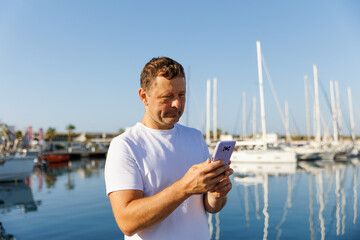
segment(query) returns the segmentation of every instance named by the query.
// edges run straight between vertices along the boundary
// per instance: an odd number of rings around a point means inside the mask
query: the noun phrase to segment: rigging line
[[[252,118],[252,112],[253,104],[251,100],[251,104],[249,110],[248,108],[246,123],[247,123],[246,126],[246,132],[249,132],[250,130],[250,124],[251,126],[250,121],[251,116]]]
[[[198,124],[198,129],[202,129],[200,130],[206,134],[206,129],[205,129],[206,127],[204,123],[204,119],[206,119],[206,111],[203,109],[200,116],[200,121],[198,122],[199,126]]]
[[[292,119],[295,126],[295,128],[298,134],[300,133],[298,125],[296,121],[296,119],[293,114],[292,110],[290,109],[289,113],[290,111],[290,115]]]
[[[351,134],[351,126],[350,128],[349,123],[350,119],[348,118],[349,119],[345,119],[344,114],[341,114],[342,119],[344,120],[345,124],[346,127],[349,132],[350,136]],[[340,105],[344,106],[345,105],[343,100],[341,96],[340,97]]]
[[[326,100],[327,105],[329,109],[330,113],[332,115],[332,119],[334,117],[332,113],[332,110],[330,102],[328,96],[322,83],[320,79],[319,80],[320,86]],[[340,125],[339,127],[339,123],[337,119],[335,117],[334,121],[335,120],[337,127],[339,130],[339,134],[342,138],[343,137],[343,133],[341,127]],[[349,131],[351,132],[352,131],[348,128]],[[346,126],[348,127],[348,125]]]
[[[194,109],[196,113],[200,113],[201,112],[201,117],[199,123],[198,121],[199,126],[198,129],[202,129],[203,128],[202,124],[203,125],[202,121],[204,120],[203,114],[204,108],[199,108],[198,101],[198,99],[195,99],[194,93],[193,95],[192,92],[194,91],[189,91],[188,95],[189,99],[187,101],[185,105],[185,109],[186,108],[190,105],[190,100],[193,105],[191,109]],[[201,109],[202,111],[202,112],[200,111],[198,110]],[[197,92],[196,90],[195,92]]]
[[[320,79],[318,80],[320,81],[318,81],[320,85],[320,87],[323,93],[328,107],[331,115],[331,118],[335,118],[334,117],[336,118],[334,119],[336,123],[336,125],[339,130],[339,135],[342,136],[343,136],[341,128],[339,125],[339,123],[335,116],[332,114],[332,110],[330,101],[328,96],[325,90],[325,88]]]
[[[319,84],[322,91],[324,95],[325,100],[326,100],[327,106],[329,109],[331,115],[332,113],[332,111],[331,104],[325,89],[323,85],[321,80],[319,78],[318,80]]]
[[[286,126],[285,122],[285,118],[280,106],[275,90],[273,86],[272,82],[267,66],[265,62],[264,56],[262,54],[262,60],[264,68],[268,81],[269,81],[273,96],[277,105],[280,115],[284,128]]]
[[[355,105],[354,107],[359,118],[360,118],[360,111],[358,105],[357,107],[353,102],[353,105]]]
[[[321,121],[324,127],[324,131],[327,132],[329,132],[329,127],[326,123],[323,116],[321,109],[320,110],[320,115]],[[314,95],[314,91],[309,83],[308,88],[309,86],[309,90],[311,94],[311,96],[313,100],[315,99]],[[320,84],[321,86],[321,81]],[[318,81],[319,83],[319,80]]]
[[[308,84],[308,88],[313,101],[315,101],[314,92],[313,88],[312,88],[311,84]]]
[[[237,129],[237,126],[241,125],[239,123],[239,118],[241,117],[239,117],[241,109],[241,105],[238,109],[235,120],[235,124],[233,134],[235,134]]]

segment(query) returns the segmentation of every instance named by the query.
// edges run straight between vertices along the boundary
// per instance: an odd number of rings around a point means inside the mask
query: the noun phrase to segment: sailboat
[[[315,137],[315,141],[310,141],[310,121],[309,110],[308,87],[308,77],[304,76],[305,93],[306,113],[307,136],[307,140],[308,140],[306,144],[302,143],[299,144],[293,143],[287,146],[281,146],[285,150],[289,150],[293,149],[297,155],[298,160],[334,160],[335,152],[326,145],[331,145],[321,140],[321,119],[326,130],[323,131],[328,132],[327,127],[324,120],[320,110],[319,98],[318,77],[317,65],[315,64],[313,65],[314,85],[314,92],[313,97],[315,101],[315,115],[315,126],[316,132]],[[332,108],[333,120],[337,121],[336,120],[334,106],[333,87],[331,83],[330,86],[332,101]],[[335,123],[334,128],[335,132],[337,131]],[[337,136],[337,132],[333,134]]]
[[[241,141],[237,141],[236,145],[238,148],[242,145],[246,144],[256,146],[258,146],[253,149],[249,150],[242,150],[234,151],[232,157],[231,161],[235,163],[236,162],[257,162],[280,163],[293,163],[297,161],[295,151],[285,151],[281,149],[276,149],[268,148],[268,143],[266,131],[265,109],[264,98],[263,85],[262,64],[262,60],[260,40],[256,42],[257,48],[258,76],[259,80],[260,103],[261,113],[262,141],[255,141],[249,142]],[[262,147],[259,147],[258,142],[261,143]]]

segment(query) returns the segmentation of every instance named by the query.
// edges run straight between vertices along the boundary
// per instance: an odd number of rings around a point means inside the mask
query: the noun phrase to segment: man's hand
[[[223,208],[227,201],[227,196],[228,192],[232,189],[232,184],[229,178],[229,176],[233,174],[233,169],[230,168],[230,165],[231,161],[230,161],[228,166],[228,170],[226,170],[224,178],[220,180],[220,182],[216,184],[214,190],[210,191],[208,191],[206,195],[204,197],[204,202],[205,208],[208,212],[213,213],[215,213],[219,211]]]
[[[229,176],[233,174],[233,169],[230,168],[230,161],[229,165],[229,169],[225,172],[225,177],[216,185],[214,190],[213,191],[209,191],[209,194],[212,195],[213,198],[218,198],[226,196],[228,193],[232,188],[232,184],[229,178]]]
[[[210,191],[215,193],[215,195],[222,195],[227,193],[231,188],[229,190],[225,190],[229,188],[228,176],[232,173],[232,171],[229,166],[224,164],[224,161],[218,161],[212,162],[209,158],[205,162],[198,164],[192,166],[180,181],[184,188],[185,193],[189,196],[193,194],[202,194],[206,193]]]

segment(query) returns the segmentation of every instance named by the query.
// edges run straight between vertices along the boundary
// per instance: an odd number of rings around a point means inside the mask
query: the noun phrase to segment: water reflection
[[[262,235],[262,239],[280,239],[287,230],[287,238],[293,233],[297,239],[300,235],[304,236],[304,231],[297,236],[296,230],[289,234],[292,225],[286,223],[287,220],[303,226],[303,220],[308,221],[309,235],[309,239],[325,239],[329,236],[344,236],[348,227],[354,231],[357,218],[357,188],[357,177],[359,169],[359,159],[352,159],[347,162],[341,163],[329,161],[300,162],[297,164],[268,164],[242,163],[232,164],[232,168],[234,169],[233,188],[239,188],[240,192],[240,203],[244,206],[243,217],[247,227],[260,224],[257,221],[261,219],[263,228]],[[299,206],[300,202],[295,200],[296,205],[294,207],[292,196],[294,189],[308,189],[300,193],[297,198],[304,202],[308,201],[306,206],[310,209],[305,212],[304,205]],[[286,194],[286,199],[282,206],[278,203]],[[349,214],[353,215],[352,221],[347,221]],[[259,188],[262,192],[263,196],[259,198]],[[255,203],[250,205],[254,208],[249,208],[249,201]],[[255,216],[256,220],[251,220],[251,215]],[[353,203],[351,207],[347,206],[352,200]],[[262,213],[258,213],[262,207]],[[286,184],[287,188],[282,186]]]
[[[357,217],[357,170],[354,165],[353,168],[353,190],[354,202],[353,207],[354,211],[353,224],[355,224]]]
[[[11,209],[21,209],[24,213],[37,210],[37,206],[41,204],[41,201],[34,202],[32,189],[36,187],[37,191],[41,192],[43,187],[43,183],[45,180],[46,188],[52,188],[54,187],[58,177],[67,174],[67,180],[65,183],[66,190],[72,190],[76,188],[72,173],[76,173],[82,178],[90,178],[94,174],[99,174],[104,165],[104,160],[97,160],[85,159],[85,160],[73,162],[64,162],[52,164],[33,169],[32,177],[37,180],[37,186],[33,186],[34,182],[30,178],[26,178],[25,181],[15,182],[4,182],[0,183],[0,209],[1,213],[5,213],[11,211]]]
[[[282,235],[282,231],[281,227],[285,221],[287,217],[288,213],[288,211],[292,206],[292,200],[291,195],[292,197],[293,184],[293,180],[292,182],[293,177],[289,175],[287,176],[288,182],[287,180],[288,186],[287,191],[288,193],[285,206],[284,205],[283,211],[283,215],[281,220],[277,226],[275,228],[278,232],[276,239],[280,239],[281,235]]]
[[[32,176],[38,179],[38,191],[41,191],[43,184],[42,184],[44,179],[47,189],[54,188],[57,181],[58,177],[66,175],[67,179],[65,186],[67,190],[74,190],[76,187],[74,179],[73,174],[77,174],[81,178],[91,178],[95,173],[95,175],[99,174],[104,167],[105,160],[101,160],[97,159],[83,159],[78,161],[70,161],[64,162],[52,163],[46,166],[43,166],[34,170]]]
[[[208,215],[211,239],[313,239],[324,239],[345,238],[350,239],[359,232],[358,211],[358,185],[359,159],[354,159],[346,163],[337,163],[332,161],[302,162],[295,164],[232,164],[234,174],[232,178],[233,189],[230,193],[227,207],[219,213]],[[75,206],[89,206],[74,214],[78,222],[86,222],[86,219],[109,219],[106,225],[111,225],[106,232],[117,228],[109,223],[114,223],[113,217],[110,210],[102,215],[89,215],[96,210],[110,209],[104,193],[104,184],[96,179],[103,179],[104,160],[97,160],[85,159],[85,160],[69,162],[65,164],[51,165],[46,168],[38,168],[32,173],[31,181],[22,182],[15,186],[5,188],[5,184],[0,184],[0,211],[9,218],[1,218],[7,230],[12,233],[26,235],[28,230],[17,228],[22,225],[30,224],[7,212],[16,213],[13,209],[20,209],[24,212],[37,211],[26,216],[26,219],[34,219],[48,226],[39,232],[46,232],[47,236],[52,236],[53,226],[48,219],[48,211],[54,211],[55,207],[48,209],[49,205],[66,210],[70,205],[63,199],[73,198]],[[15,204],[7,204],[5,196],[14,190],[8,189],[27,189],[23,193],[17,192],[20,200]],[[59,214],[55,209],[58,220],[67,219],[68,214]],[[78,233],[78,229],[74,224],[74,229],[68,232]],[[40,205],[41,201],[33,199],[33,192],[36,199],[40,199],[47,204]],[[96,199],[96,202],[87,202],[89,199]],[[91,194],[82,198],[83,193]],[[72,229],[73,224],[69,224],[68,229]],[[119,232],[114,232],[114,237],[118,236]],[[93,189],[87,189],[90,183]],[[31,229],[39,226],[32,225]],[[29,197],[31,201],[24,201]]]
[[[220,212],[219,212],[215,214],[208,214],[208,221],[209,227],[210,239],[213,239],[213,234],[215,238],[215,240],[219,240],[220,238]],[[215,236],[214,233],[214,227],[213,220],[212,219],[214,215],[215,217]]]
[[[79,179],[90,178],[101,174],[104,167],[105,159],[84,159],[79,161],[67,162],[45,165],[40,165],[35,167],[31,175],[24,181],[16,182],[0,183],[0,239],[5,236],[14,236],[5,232],[5,228],[13,233],[20,229],[23,231],[27,228],[22,228],[20,223],[15,223],[15,229],[13,221],[25,221],[30,218],[33,219],[40,218],[44,218],[43,225],[51,224],[47,217],[49,213],[49,206],[59,206],[55,209],[62,209],[62,201],[58,201],[58,197],[50,197],[49,193],[65,195],[61,190],[72,191],[75,189]],[[21,215],[36,211],[36,213],[28,215],[25,218],[19,217],[19,210]],[[44,188],[51,191],[42,192]],[[34,200],[34,196],[42,200]],[[41,208],[43,201],[47,203]],[[14,233],[15,236],[20,233]],[[3,218],[1,214],[5,216]]]
[[[31,211],[37,211],[37,206],[34,201],[32,192],[30,187],[24,182],[10,182],[8,183],[0,183],[0,210],[2,214],[10,211],[14,209],[18,209],[25,213]]]

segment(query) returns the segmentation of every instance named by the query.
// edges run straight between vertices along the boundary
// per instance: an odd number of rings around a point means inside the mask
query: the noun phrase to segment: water
[[[358,180],[360,164],[358,159],[354,159],[346,163],[318,162],[292,164],[264,164],[260,165],[252,164],[231,165],[236,170],[232,178],[233,188],[229,195],[228,202],[225,208],[218,214],[212,214],[208,216],[211,238],[216,239],[360,239],[359,185]],[[27,239],[123,239],[123,235],[115,223],[109,201],[105,194],[105,186],[103,172],[105,160],[87,160],[70,162],[69,165],[55,166],[45,171],[37,169],[25,183],[11,184],[0,184],[0,221],[8,234],[13,234],[18,240]]]

